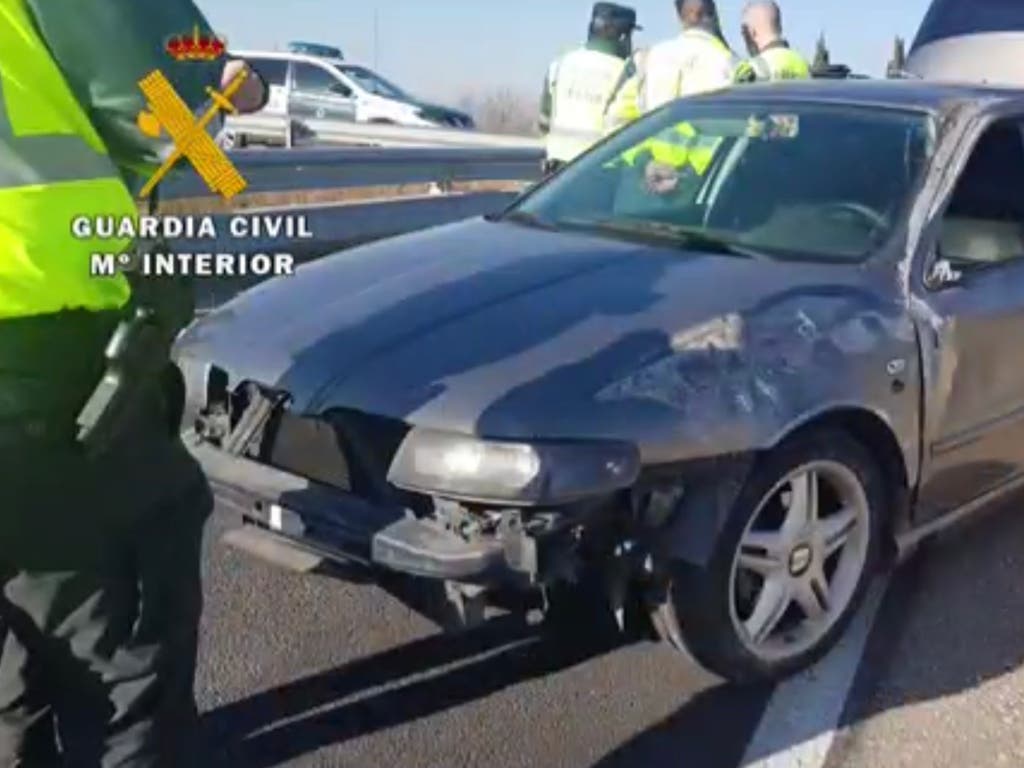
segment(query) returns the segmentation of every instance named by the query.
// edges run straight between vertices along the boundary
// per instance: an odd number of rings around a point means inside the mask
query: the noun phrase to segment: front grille
[[[300,416],[281,409],[268,425],[260,457],[267,464],[320,483],[375,500],[394,500],[399,493],[386,480],[390,464],[409,428],[402,421],[341,409],[328,412],[318,417]]]

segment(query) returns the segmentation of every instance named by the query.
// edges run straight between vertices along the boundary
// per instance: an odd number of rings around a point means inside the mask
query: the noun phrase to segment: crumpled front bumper
[[[357,496],[221,450],[211,444],[186,435],[186,444],[206,473],[220,508],[239,517],[247,530],[247,540],[271,539],[349,568],[388,570],[425,578],[484,585],[498,584],[519,580],[522,574],[508,562],[503,545],[497,541],[469,542],[429,520],[417,518],[403,507],[373,504]],[[245,549],[260,556],[269,548],[249,545]]]

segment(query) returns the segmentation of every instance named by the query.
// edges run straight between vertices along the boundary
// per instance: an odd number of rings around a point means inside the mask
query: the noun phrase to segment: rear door
[[[293,76],[288,105],[290,116],[299,119],[326,119],[350,121],[356,121],[356,96],[352,89],[346,84],[329,68],[315,63],[303,61],[295,61],[292,66]]]
[[[1024,85],[1024,68],[1021,64],[1021,52],[1024,48],[1024,3],[1019,0],[932,0],[911,48],[906,67],[909,72],[930,79],[1020,86]]]
[[[931,319],[924,326],[922,339],[932,376],[925,403],[926,427],[926,473],[921,495],[921,509],[926,518],[941,515],[1024,476],[1024,234],[1024,113],[1006,116],[992,122],[977,139],[950,192],[925,250],[934,262],[947,265],[945,280],[931,279],[920,295],[931,311]]]

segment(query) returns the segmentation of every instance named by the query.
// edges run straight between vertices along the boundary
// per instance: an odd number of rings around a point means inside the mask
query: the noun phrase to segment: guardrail
[[[359,244],[497,211],[512,202],[519,191],[540,177],[542,151],[531,148],[414,147],[389,148],[318,148],[230,150],[229,154],[249,185],[235,213],[304,216],[313,238],[293,241],[285,237],[262,237],[241,242],[231,239],[225,222],[230,215],[193,172],[184,172],[161,185],[160,196],[163,201],[200,201],[189,210],[204,212],[207,203],[214,215],[218,238],[211,240],[178,240],[170,243],[171,251],[191,253],[291,253],[299,263]],[[197,281],[199,309],[207,310],[260,281],[249,277]],[[348,194],[370,190],[372,196],[340,202],[310,203],[307,198],[333,193]],[[268,193],[278,199],[299,201],[259,205],[259,196]],[[476,182],[494,183],[499,189],[472,190]],[[258,204],[243,204],[246,195]],[[411,186],[418,188],[413,194],[403,191]]]
[[[434,183],[443,188],[457,182],[480,181],[532,181],[539,176],[543,151],[536,148],[405,147],[395,148],[364,148],[310,147],[287,149],[245,149],[228,151],[228,155],[249,184],[246,193],[299,191],[423,183]],[[188,172],[162,184],[160,194],[163,199],[203,196],[211,194],[196,173]]]
[[[539,150],[543,144],[540,138],[485,133],[474,130],[433,127],[414,127],[384,124],[369,124],[327,119],[303,118],[263,115],[227,116],[224,127],[225,133],[231,136],[234,146],[264,142],[282,145],[288,147],[315,144],[390,147],[439,147],[443,146],[464,147],[514,148]]]

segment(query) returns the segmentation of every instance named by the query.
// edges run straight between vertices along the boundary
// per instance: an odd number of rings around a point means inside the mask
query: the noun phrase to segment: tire
[[[881,525],[887,496],[883,476],[867,448],[844,432],[829,428],[800,433],[757,462],[727,517],[706,569],[675,561],[669,568],[669,607],[674,610],[685,651],[709,671],[737,684],[780,679],[815,663],[831,649],[848,626],[880,564]],[[807,493],[817,486],[822,521],[808,537],[819,545],[799,543],[803,535],[791,537],[790,510],[799,509],[794,481]],[[746,629],[763,625],[758,617],[780,615],[777,628],[759,642]],[[841,540],[838,526],[847,525],[851,514],[858,518],[838,550],[826,558],[827,551]],[[758,611],[763,597],[766,605],[783,605],[789,592],[800,596],[787,608]],[[751,546],[766,535],[774,548]],[[795,549],[774,542],[796,540]],[[822,613],[815,620],[803,605]],[[773,517],[780,520],[778,532],[770,523]]]

